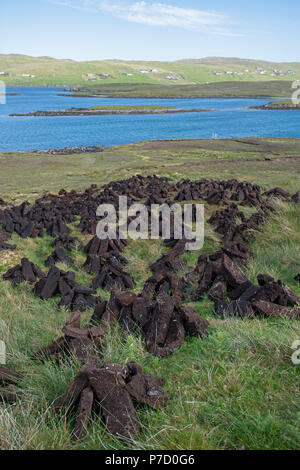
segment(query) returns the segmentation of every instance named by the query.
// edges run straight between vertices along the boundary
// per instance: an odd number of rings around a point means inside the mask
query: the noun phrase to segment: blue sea
[[[110,146],[150,140],[211,138],[215,136],[227,138],[255,136],[300,138],[300,111],[272,111],[250,110],[249,106],[266,104],[271,99],[128,99],[106,98],[78,98],[58,96],[64,92],[63,88],[23,87],[8,87],[6,93],[17,93],[21,96],[7,96],[6,105],[0,105],[0,152],[38,150],[46,150],[50,148],[56,148],[97,145]],[[89,107],[100,104],[107,105],[168,105],[186,109],[197,108],[215,110],[208,113],[195,113],[150,115],[67,117],[10,117],[10,113],[26,113],[41,110],[62,110],[72,107]]]

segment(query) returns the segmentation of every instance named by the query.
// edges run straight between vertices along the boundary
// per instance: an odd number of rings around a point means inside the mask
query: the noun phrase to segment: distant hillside
[[[291,97],[291,86],[292,82],[276,80],[278,81],[242,82],[223,82],[193,85],[187,85],[173,84],[172,86],[163,84],[145,84],[141,83],[131,84],[118,83],[96,84],[88,84],[83,87],[79,87],[75,88],[73,96],[94,96],[99,95],[113,97],[140,98],[144,97],[149,98],[182,98],[215,97]]]
[[[105,60],[99,61],[76,62],[70,59],[60,60],[49,57],[34,57],[13,54],[9,55],[0,55],[0,79],[4,80],[8,85],[36,85],[81,86],[87,84],[121,83],[128,84],[132,83],[170,85],[193,85],[223,82],[236,82],[279,81],[292,81],[300,79],[300,63],[274,63],[244,59],[230,58],[219,58],[187,59],[174,62]]]
[[[184,59],[176,61],[177,63],[186,64],[203,64],[215,66],[232,66],[236,65],[241,66],[248,66],[250,67],[263,66],[267,69],[278,68],[282,67],[286,68],[287,67],[291,67],[298,63],[294,63],[284,62],[285,63],[277,62],[272,62],[261,60],[248,59],[229,57],[204,57],[206,58],[194,59]]]

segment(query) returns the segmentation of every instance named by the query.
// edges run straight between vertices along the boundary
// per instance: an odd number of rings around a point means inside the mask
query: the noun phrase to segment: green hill
[[[85,84],[125,83],[133,83],[167,85],[194,85],[210,83],[226,82],[289,81],[300,79],[300,63],[274,63],[256,60],[229,58],[217,58],[189,59],[172,62],[144,61],[132,61],[110,60],[79,62],[68,59],[60,60],[49,57],[34,57],[13,54],[9,55],[0,54],[0,77],[9,85],[36,85],[81,86]]]
[[[279,80],[272,81],[257,81],[237,82],[237,81],[209,83],[193,85],[185,84],[186,85],[178,84],[169,85],[163,84],[127,83],[90,83],[76,88],[72,96],[81,97],[103,95],[108,97],[133,98],[177,98],[234,97],[286,97],[291,96],[292,87],[291,89],[292,82]]]

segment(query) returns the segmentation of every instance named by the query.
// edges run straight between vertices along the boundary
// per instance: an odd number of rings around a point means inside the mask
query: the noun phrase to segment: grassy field
[[[299,108],[300,110],[300,106],[299,104],[297,105],[290,100],[281,100],[279,101],[272,101],[266,105],[264,106],[267,108]]]
[[[223,82],[193,85],[183,85],[175,84],[171,85],[159,84],[150,84],[136,83],[130,84],[118,83],[96,84],[88,84],[83,87],[78,87],[73,95],[79,97],[103,95],[118,98],[137,98],[141,97],[152,98],[156,97],[161,98],[167,98],[228,97],[286,97],[291,96],[292,90],[292,81],[277,81],[255,82]]]
[[[175,107],[171,106],[166,106],[146,105],[135,105],[137,106],[132,105],[126,106],[128,105],[98,105],[90,108],[88,109],[97,110],[106,110],[111,111],[109,110],[119,111],[117,110],[124,111],[132,111],[137,110],[135,111],[147,110],[151,111],[152,110],[164,110],[168,109],[169,110],[176,109]]]
[[[95,416],[84,439],[76,444],[72,443],[70,437],[74,416],[58,418],[51,413],[51,404],[63,392],[80,367],[76,361],[61,368],[50,361],[45,364],[34,363],[29,359],[31,354],[59,336],[68,315],[64,310],[57,310],[57,300],[43,301],[33,296],[31,286],[23,283],[15,289],[0,279],[0,339],[7,343],[8,365],[24,372],[23,401],[13,406],[0,405],[0,449],[281,449],[300,449],[300,420],[299,367],[291,362],[292,343],[300,337],[300,322],[282,319],[249,320],[219,320],[213,316],[213,304],[208,298],[192,304],[201,315],[210,321],[210,335],[202,341],[198,338],[188,339],[180,349],[167,358],[150,357],[139,335],[125,336],[118,327],[107,336],[104,351],[104,361],[122,363],[134,359],[142,364],[145,371],[165,378],[165,387],[170,399],[165,409],[157,411],[141,406],[137,410],[142,429],[135,441],[124,443],[108,434],[99,419]],[[300,180],[300,139],[235,139],[230,141],[218,140],[147,142],[107,149],[104,153],[63,156],[6,153],[0,155],[0,197],[16,204],[25,200],[33,200],[47,191],[56,193],[60,188],[81,190],[93,183],[100,185],[108,181],[128,177],[135,174],[156,174],[178,180],[182,177],[227,179],[236,178],[262,185],[267,189],[279,186],[291,192],[298,191]],[[300,296],[300,286],[292,279],[300,270],[300,206],[276,201],[276,210],[252,244],[252,256],[246,272],[253,281],[258,273],[267,273],[284,281]],[[129,260],[128,269],[136,281],[137,293],[150,274],[149,266],[166,250],[159,241],[136,241],[129,244],[124,256]],[[0,253],[0,276],[26,256],[41,266],[52,250],[50,237],[26,240],[14,235],[13,240],[18,246],[16,251]],[[71,254],[75,262],[75,271],[79,281],[87,284],[91,278],[80,269],[86,256],[79,249]],[[207,223],[204,253],[211,253],[221,245],[220,239]],[[190,265],[195,264],[199,252],[184,255]],[[73,224],[72,234],[87,240]],[[206,218],[216,208],[206,207]],[[92,311],[86,311],[83,318],[87,321]]]
[[[121,83],[128,84],[132,83],[149,84],[204,84],[208,82],[247,82],[281,80],[293,81],[300,78],[300,63],[275,63],[260,61],[229,58],[210,58],[199,60],[185,60],[174,62],[153,62],[109,60],[101,61],[78,62],[71,60],[59,60],[48,57],[32,57],[21,55],[8,55],[0,54],[0,72],[7,74],[2,76],[8,85],[37,85],[44,86],[49,85],[70,86],[83,85],[91,83],[101,84],[110,83]]]
[[[170,106],[150,106],[145,105],[135,106],[114,106],[109,105],[105,106],[100,105],[88,108],[82,108],[74,107],[63,110],[56,110],[44,111],[42,110],[29,113],[20,114],[14,113],[9,116],[73,116],[106,115],[115,115],[138,114],[161,114],[184,113],[207,111],[208,110],[196,108],[192,109],[182,109]]]

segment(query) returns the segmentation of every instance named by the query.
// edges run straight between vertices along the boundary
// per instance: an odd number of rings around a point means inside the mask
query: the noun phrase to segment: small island
[[[183,109],[170,106],[135,105],[137,106],[125,105],[100,105],[89,108],[69,108],[65,110],[38,111],[24,114],[10,114],[10,116],[21,116],[38,117],[71,116],[93,116],[116,115],[125,115],[148,114],[167,114],[205,112],[211,111],[212,110],[200,109]]]
[[[300,110],[300,104],[297,105],[293,103],[293,101],[289,99],[285,100],[283,100],[273,101],[264,105],[260,106],[251,106],[250,109],[269,110]]]

